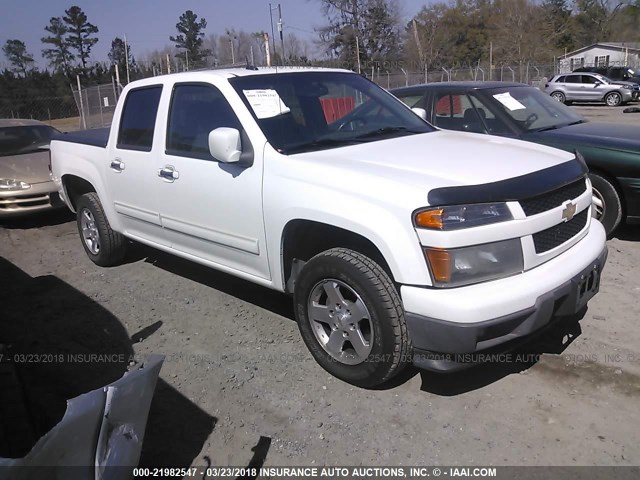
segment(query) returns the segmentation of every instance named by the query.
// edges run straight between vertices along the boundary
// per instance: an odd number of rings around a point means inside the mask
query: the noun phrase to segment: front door
[[[262,149],[256,152],[253,166],[245,167],[219,162],[211,156],[208,146],[208,133],[221,126],[242,130],[242,126],[222,93],[214,85],[198,83],[183,83],[174,85],[168,119],[166,145],[158,173],[159,181],[160,213],[162,224],[174,250],[212,262],[217,265],[266,279],[270,278],[267,258],[262,206]],[[243,151],[249,147],[248,138],[244,137]]]

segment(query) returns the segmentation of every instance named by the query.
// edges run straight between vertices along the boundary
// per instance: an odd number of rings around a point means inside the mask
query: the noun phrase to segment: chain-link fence
[[[69,128],[62,129],[77,129],[81,127],[78,121],[78,112],[72,94],[66,96],[54,97],[33,97],[26,95],[0,96],[0,118],[13,118],[32,119],[42,121],[57,128],[68,124]]]
[[[425,69],[424,71],[390,70],[374,67],[361,72],[384,88],[389,89],[426,83],[450,81],[487,81],[491,80],[498,81],[523,83],[535,86],[539,86],[546,80],[555,75],[557,70],[554,65],[525,65],[521,66],[495,66],[491,69],[479,67],[471,68],[455,68]]]
[[[93,86],[84,88],[80,84],[80,88],[72,86],[73,97],[80,115],[79,123],[83,129],[87,129],[103,127],[111,125],[114,112],[120,90],[114,81],[113,83]]]

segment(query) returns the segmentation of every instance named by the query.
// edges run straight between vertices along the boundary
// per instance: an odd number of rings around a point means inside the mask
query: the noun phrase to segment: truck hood
[[[592,122],[578,124],[562,127],[552,130],[540,132],[534,132],[525,136],[524,139],[555,144],[565,144],[596,147],[640,153],[640,126],[616,123]]]
[[[557,165],[575,158],[572,154],[542,145],[504,138],[477,134],[448,131],[439,131],[414,135],[313,152],[302,153],[291,156],[313,164],[322,164],[323,168],[314,171],[327,171],[329,175],[335,175],[337,170],[345,170],[365,176],[374,176],[425,189],[437,187],[484,184],[520,176]]]

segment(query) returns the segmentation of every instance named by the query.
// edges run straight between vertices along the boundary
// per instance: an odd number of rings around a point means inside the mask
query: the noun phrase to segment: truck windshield
[[[290,154],[369,142],[400,136],[431,132],[436,130],[412,112],[398,100],[373,83],[359,75],[345,72],[322,72],[303,71],[272,74],[262,74],[232,78],[230,82],[249,109],[272,146],[281,153]]]
[[[44,146],[49,144],[53,135],[59,132],[55,129],[45,125],[33,125],[31,126],[16,126],[0,128],[0,156],[8,156],[24,154],[33,152]]]

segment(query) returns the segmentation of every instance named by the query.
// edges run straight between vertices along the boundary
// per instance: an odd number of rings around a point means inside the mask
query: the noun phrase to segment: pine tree
[[[42,50],[42,56],[49,60],[49,65],[56,71],[60,71],[67,75],[70,75],[71,63],[76,57],[69,50],[70,46],[65,36],[68,32],[68,28],[60,17],[52,17],[48,26],[44,27],[46,31],[52,35],[44,37],[40,40],[46,44],[50,44],[52,48],[46,48]]]
[[[29,54],[27,51],[25,43],[16,39],[11,39],[6,41],[6,42],[2,49],[7,59],[11,65],[11,69],[14,73],[21,74],[25,78],[35,69],[33,68],[34,60],[33,55]]]
[[[89,58],[92,47],[98,42],[98,38],[92,36],[99,32],[98,27],[88,22],[87,16],[79,6],[73,6],[65,11],[66,15],[63,19],[68,31],[68,35],[66,38],[68,45],[77,52],[77,56],[80,60],[83,72],[87,73],[87,62]]]

